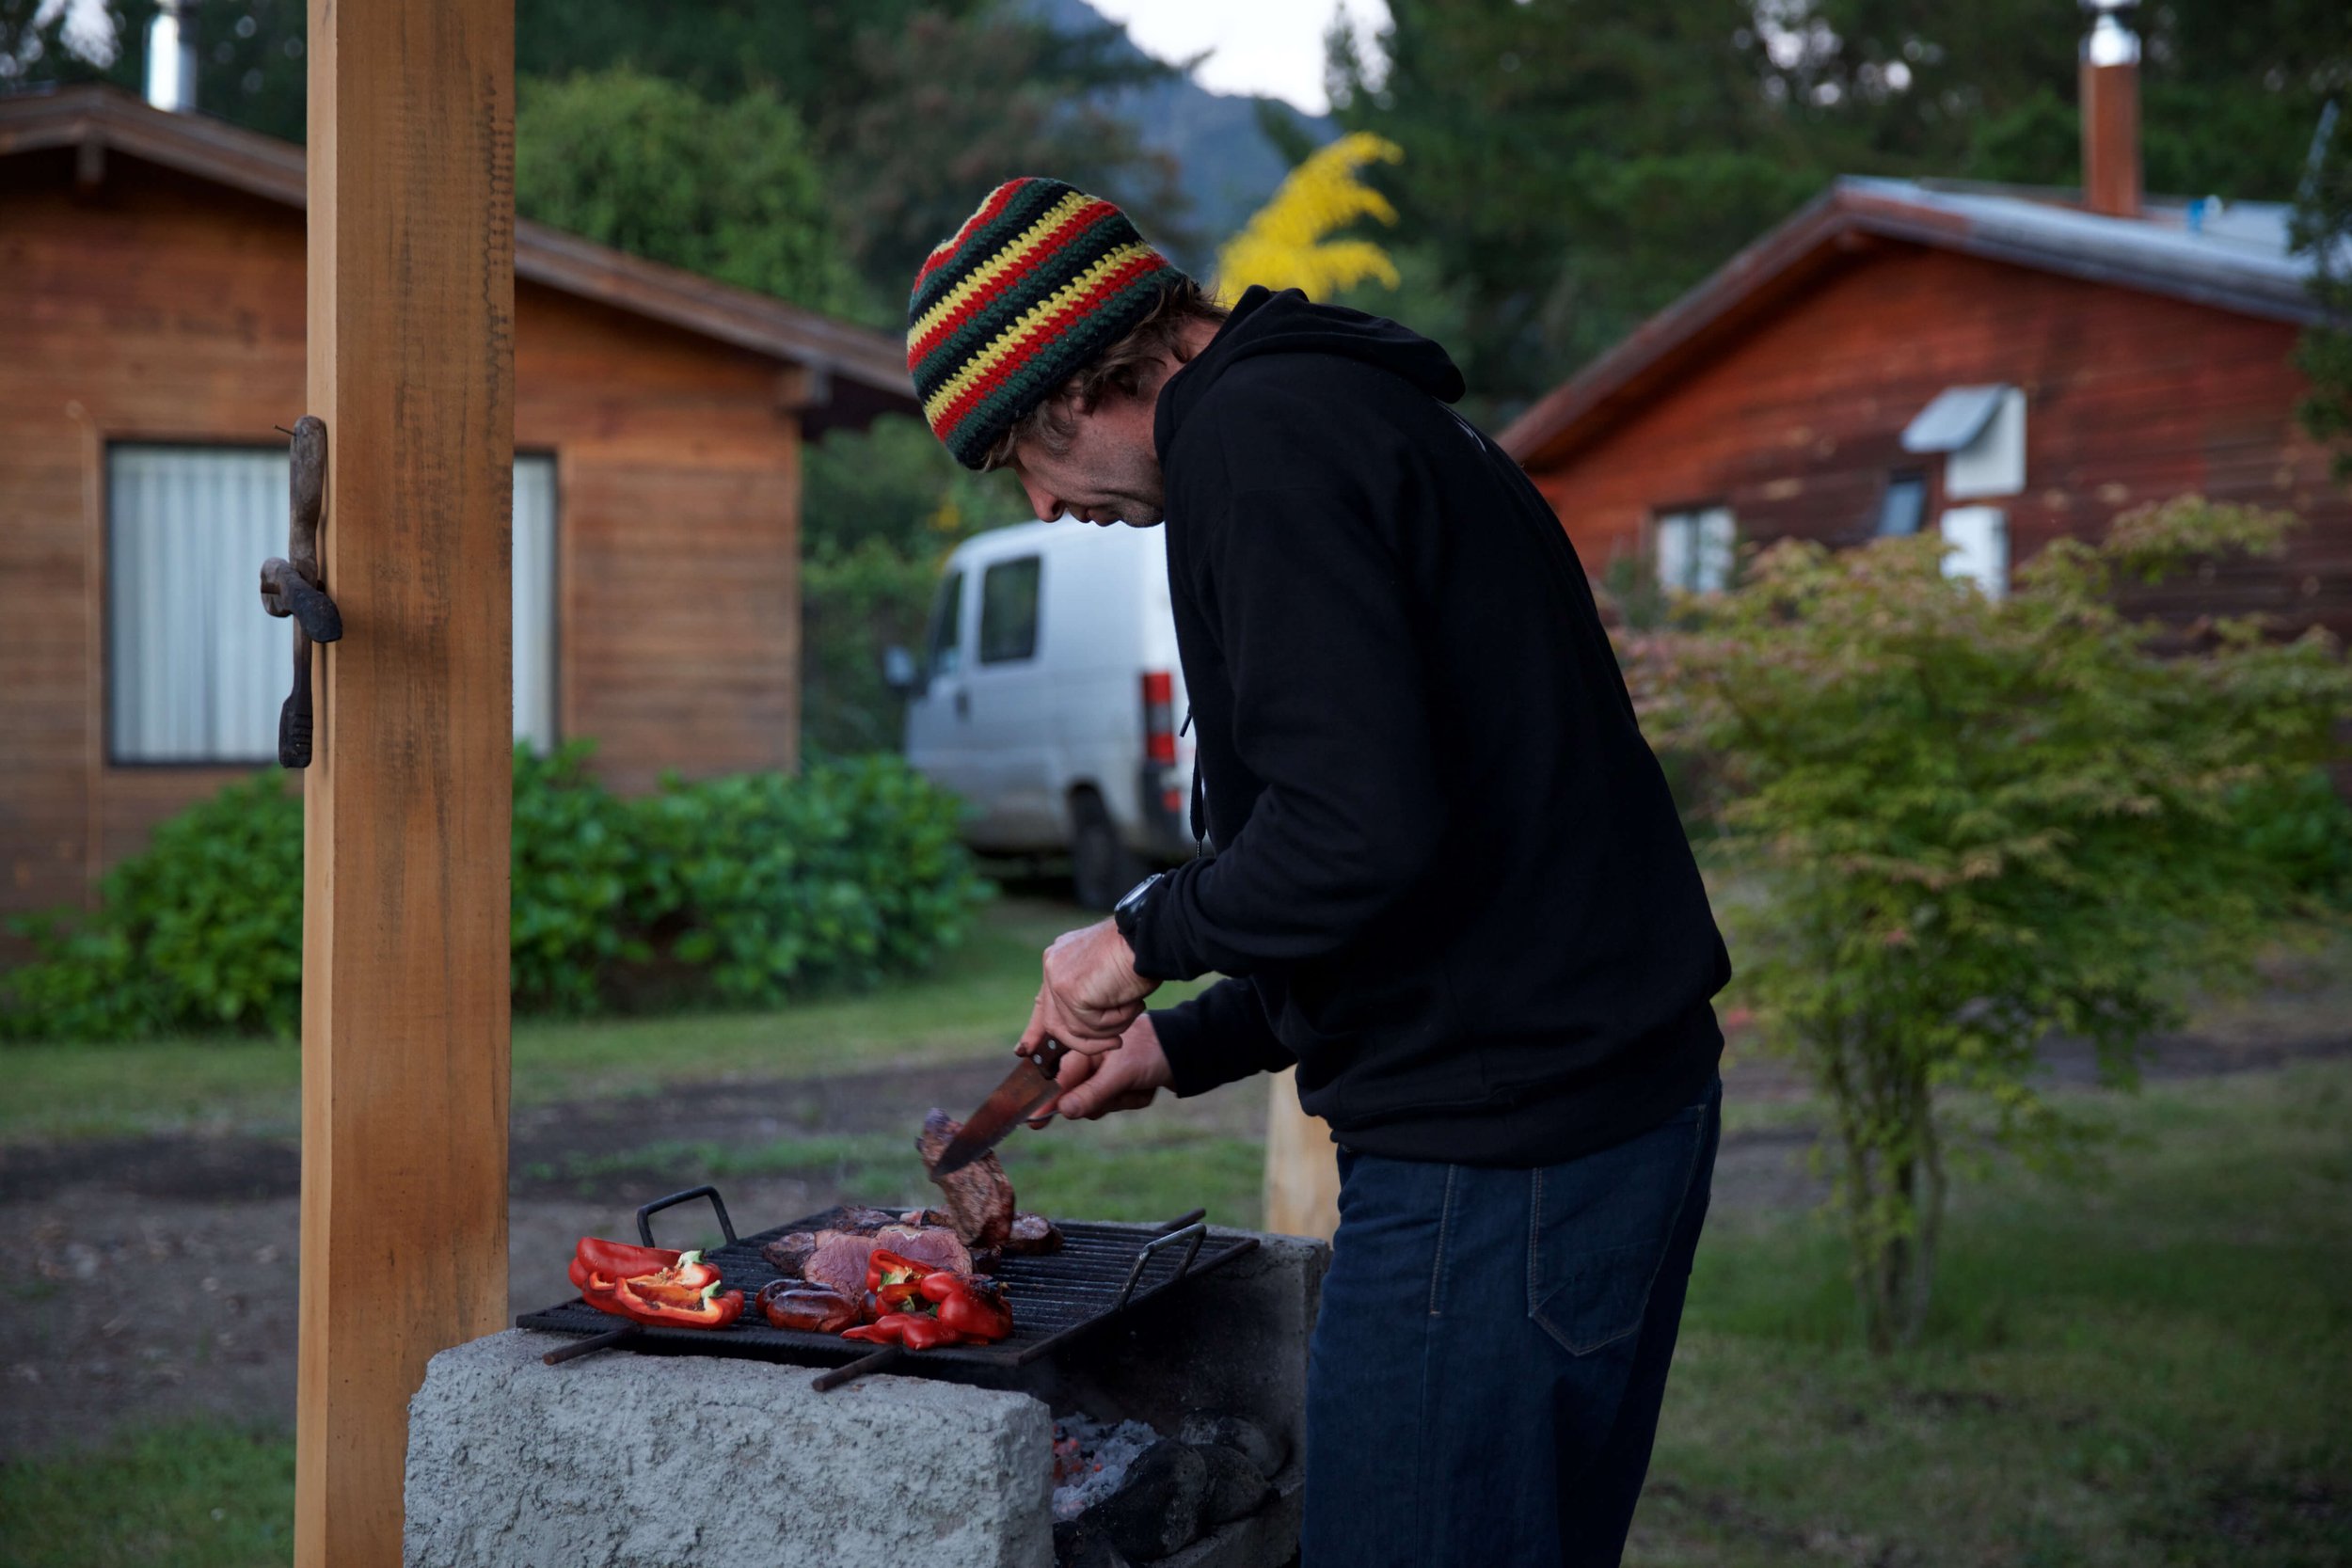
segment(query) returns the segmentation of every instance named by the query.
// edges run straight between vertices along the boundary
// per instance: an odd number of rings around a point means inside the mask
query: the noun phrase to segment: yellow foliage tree
[[[1403,149],[1382,137],[1359,131],[1343,136],[1313,153],[1294,169],[1263,209],[1219,251],[1217,293],[1229,304],[1248,285],[1299,289],[1316,299],[1372,277],[1393,289],[1402,281],[1387,250],[1369,239],[1332,239],[1331,234],[1366,215],[1393,226],[1398,215],[1388,198],[1361,182],[1359,171],[1372,162],[1399,162]]]

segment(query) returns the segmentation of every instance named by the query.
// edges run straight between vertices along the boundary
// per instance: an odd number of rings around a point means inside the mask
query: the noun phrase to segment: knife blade
[[[1060,1096],[1055,1076],[1068,1048],[1048,1037],[1032,1055],[1020,1057],[1017,1065],[965,1122],[930,1171],[933,1180],[954,1173],[988,1153],[1016,1126],[1043,1110]]]

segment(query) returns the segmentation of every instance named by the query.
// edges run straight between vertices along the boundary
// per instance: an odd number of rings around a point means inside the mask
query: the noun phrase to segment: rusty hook
[[[324,589],[317,544],[324,504],[326,453],[326,427],[317,417],[306,415],[297,420],[291,441],[289,558],[272,558],[261,567],[261,594],[265,610],[274,617],[294,619],[294,684],[280,713],[278,760],[287,768],[307,768],[311,756],[313,726],[310,644],[338,641],[343,634],[339,610]]]

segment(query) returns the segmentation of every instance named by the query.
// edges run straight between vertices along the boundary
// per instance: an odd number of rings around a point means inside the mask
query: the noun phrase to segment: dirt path
[[[124,1427],[198,1418],[283,1427],[294,1412],[299,1157],[291,1144],[249,1137],[173,1136],[0,1148],[0,1237],[24,1262],[0,1289],[0,1456],[93,1443]],[[708,1146],[725,1149],[787,1147],[794,1140],[859,1140],[884,1150],[931,1106],[969,1107],[1002,1075],[1002,1062],[823,1078],[680,1085],[655,1097],[552,1105],[519,1112],[514,1119],[510,1211],[510,1305],[518,1312],[568,1295],[562,1266],[581,1233],[628,1234],[635,1207],[680,1185],[674,1156],[582,1167],[580,1151]],[[1810,1131],[1795,1126],[1739,1132],[1724,1141],[1714,1200],[1724,1210],[1788,1210],[1819,1201],[1820,1186],[1802,1164]],[[2299,1058],[2352,1056],[2352,1034],[2338,1026],[2311,1034],[2173,1037],[2158,1042],[2148,1075],[2165,1079],[2273,1068]],[[839,1161],[819,1143],[807,1169],[783,1164],[723,1183],[731,1208],[748,1229],[817,1210],[844,1197]],[[1172,1117],[1205,1132],[1256,1139],[1263,1127],[1263,1081],[1199,1099],[1154,1106],[1149,1125],[1164,1130]],[[1776,1065],[1733,1058],[1728,1093],[1747,1104],[1799,1099],[1803,1088]],[[2090,1054],[2059,1047],[2049,1057],[2054,1081],[2091,1082]]]

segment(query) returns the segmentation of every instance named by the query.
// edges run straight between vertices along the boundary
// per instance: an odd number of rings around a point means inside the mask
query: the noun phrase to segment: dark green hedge
[[[956,836],[957,802],[890,756],[825,761],[794,777],[755,773],[691,783],[674,781],[642,800],[612,796],[587,771],[588,747],[577,743],[546,759],[518,751],[515,771],[511,983],[517,1010],[567,1013],[715,1004],[769,1007],[818,988],[858,988],[921,968],[960,939],[986,889]],[[29,917],[15,924],[36,942],[37,960],[0,978],[0,1038],[100,1041],[228,1030],[292,1036],[299,1028],[302,804],[273,773],[232,786],[159,827],[148,849],[111,873],[95,913]]]

